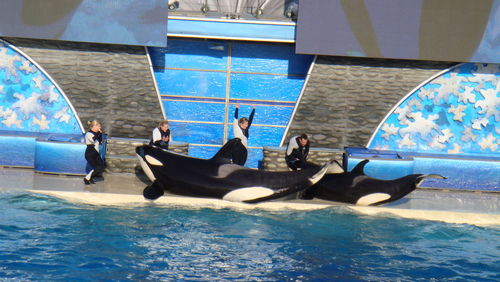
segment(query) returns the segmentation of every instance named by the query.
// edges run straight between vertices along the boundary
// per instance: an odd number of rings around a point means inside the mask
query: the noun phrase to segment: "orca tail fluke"
[[[425,174],[417,176],[416,181],[416,187],[419,188],[420,188],[420,184],[422,183],[424,179],[428,178],[435,179],[447,179],[447,177],[437,174]]]

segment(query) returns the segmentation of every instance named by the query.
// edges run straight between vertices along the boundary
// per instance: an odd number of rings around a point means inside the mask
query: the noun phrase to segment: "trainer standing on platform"
[[[236,107],[234,115],[233,127],[233,131],[234,137],[240,139],[241,143],[235,151],[237,153],[235,157],[233,154],[233,162],[240,165],[244,165],[247,159],[248,151],[248,147],[249,129],[252,123],[255,112],[255,105],[252,105],[252,111],[248,119],[244,117],[238,119],[239,115],[239,104],[236,104]]]
[[[102,135],[101,124],[97,120],[93,120],[88,122],[89,130],[85,135],[85,142],[87,146],[85,152],[85,158],[92,168],[92,170],[85,176],[83,180],[86,185],[95,184],[94,177],[100,175],[104,172],[104,163],[99,153],[99,146],[102,142]]]

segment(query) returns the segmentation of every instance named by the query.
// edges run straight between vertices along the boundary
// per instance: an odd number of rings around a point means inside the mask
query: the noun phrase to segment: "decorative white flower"
[[[418,95],[419,98],[423,100],[426,98],[429,100],[433,99],[435,95],[435,93],[434,88],[427,89],[421,88],[420,88]]]
[[[461,151],[461,147],[460,145],[455,143],[454,145],[453,143],[453,149],[447,151],[448,154],[455,154],[464,153],[462,152]]]
[[[470,127],[465,127],[463,131],[462,132],[461,141],[466,142],[470,141],[474,141],[476,140],[478,136],[474,134],[473,135],[472,128]]]
[[[50,129],[49,128],[49,121],[47,121],[46,116],[42,114],[40,119],[36,118],[38,117],[33,118],[32,126],[33,125],[39,125],[40,130]]]
[[[20,68],[20,70],[24,71],[27,74],[36,72],[37,69],[27,60],[23,60],[22,64]]]
[[[9,108],[8,108],[4,111],[2,106],[0,106],[0,118],[6,118],[11,115],[13,111]]]
[[[484,99],[485,100],[480,100],[475,103],[475,108],[481,107],[481,111],[478,111],[479,114],[485,114],[485,118],[487,119],[491,116],[495,116],[494,117],[496,121],[500,121],[500,109],[499,111],[500,105],[500,82],[495,89],[481,89],[480,92]]]
[[[43,87],[43,84],[42,84],[45,79],[42,75],[39,75],[33,78],[34,86],[40,89],[44,88]]]
[[[472,120],[472,126],[470,126],[474,129],[481,130],[481,126],[485,127],[487,126],[489,122],[488,119],[484,118],[480,119]]]
[[[6,119],[1,122],[4,124],[9,128],[14,125],[21,129],[22,125],[22,120],[18,120],[17,117],[17,113],[11,110],[8,116],[3,115]]]
[[[407,104],[403,107],[399,107],[394,110],[394,114],[398,114],[398,119],[400,122],[400,124],[405,125],[409,123],[408,118],[408,114],[410,114],[412,110],[410,105]]]
[[[373,148],[376,150],[388,150],[390,149],[388,145],[386,144],[384,145],[377,145]]]
[[[438,130],[439,128],[437,124],[434,121],[438,119],[439,117],[437,114],[429,115],[427,119],[423,118],[421,112],[413,112],[407,116],[415,121],[409,121],[408,126],[399,130],[401,136],[408,134],[414,134],[414,135],[418,133],[423,138],[429,134],[433,129]]]
[[[411,107],[409,108],[415,107],[415,109],[420,110],[424,107],[423,106],[421,102],[416,99],[411,99],[413,100],[408,101],[407,105]]]
[[[495,74],[499,72],[500,72],[500,68],[498,64],[476,64],[477,68],[475,72],[476,74],[472,76],[467,77],[468,82],[473,82],[478,83],[483,86],[485,82],[491,81],[495,81],[496,79]]]
[[[68,107],[64,107],[64,108],[54,114],[54,118],[59,120],[59,122],[62,122],[69,123],[71,116],[67,113]]]
[[[442,150],[447,146],[439,141],[439,136],[434,136],[436,137],[433,137],[431,142],[429,144],[430,147],[434,149]]]
[[[464,92],[458,92],[458,101],[466,104],[469,103],[475,103],[475,101],[476,95],[473,93],[471,92],[475,89],[473,87],[465,86],[464,87]]]
[[[39,99],[41,95],[37,93],[33,93],[32,96],[26,99],[22,94],[16,93],[13,96],[19,100],[12,105],[12,108],[19,108],[20,110],[23,114],[25,119],[28,119],[30,114],[34,114],[39,116],[43,111],[41,104],[39,104]]]
[[[391,135],[396,135],[398,132],[399,128],[394,126],[394,124],[389,124],[391,125],[385,124],[382,126],[382,130],[385,132],[382,136],[384,139],[389,140]]]
[[[447,128],[441,131],[442,135],[439,135],[437,139],[438,139],[439,142],[444,144],[445,143],[449,142],[450,138],[454,136],[454,135],[449,128]]]
[[[49,103],[57,102],[59,98],[59,93],[54,90],[56,90],[55,86],[51,85],[52,86],[49,86],[45,93],[41,96],[40,100],[51,102]]]
[[[6,73],[11,76],[13,77],[17,77],[18,76],[17,72],[17,68],[15,64],[17,62],[21,60],[21,57],[17,55],[11,55],[7,54],[7,48],[3,47],[0,47],[0,69],[5,69]],[[11,77],[6,77],[9,78]]]
[[[463,122],[463,116],[465,116],[466,115],[464,111],[467,107],[464,105],[458,105],[455,107],[451,106],[448,110],[448,113],[453,113],[453,120]]]
[[[406,147],[411,148],[416,146],[416,143],[410,138],[410,134],[406,134],[398,143],[399,143],[399,148],[401,148]]]
[[[457,74],[451,73],[449,78],[445,77],[439,77],[435,79],[432,83],[436,83],[441,85],[441,87],[437,88],[437,94],[434,99],[434,103],[438,105],[441,104],[441,98],[444,102],[444,103],[448,102],[449,96],[450,95],[458,95],[458,90],[461,86],[460,85],[461,78],[456,75]]]
[[[489,149],[493,152],[496,152],[498,145],[496,140],[492,133],[488,133],[490,134],[485,138],[478,142],[478,144],[481,148],[483,150]]]

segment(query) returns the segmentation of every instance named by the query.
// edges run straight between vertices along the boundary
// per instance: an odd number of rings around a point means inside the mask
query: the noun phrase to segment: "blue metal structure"
[[[170,122],[174,140],[190,143],[189,154],[196,157],[209,158],[228,140],[233,136],[232,127],[235,105],[240,104],[240,117],[249,116],[253,104],[257,108],[253,124],[250,130],[248,167],[258,167],[262,157],[262,146],[279,146],[279,145],[302,89],[307,72],[314,56],[298,55],[294,53],[293,45],[240,42],[213,40],[213,41],[170,39],[168,48],[149,48],[155,76],[167,118]]]

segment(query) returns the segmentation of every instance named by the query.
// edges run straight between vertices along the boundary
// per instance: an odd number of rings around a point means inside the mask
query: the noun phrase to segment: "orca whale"
[[[438,178],[445,179],[445,177],[435,174],[413,174],[392,180],[383,180],[370,177],[364,173],[364,167],[370,160],[363,160],[354,167],[351,172],[331,173],[326,174],[320,181],[303,191],[301,195],[301,199],[310,199],[315,198],[352,204],[368,206],[378,205],[398,200],[415,190],[425,178]],[[335,161],[337,167],[341,167],[339,163]]]
[[[318,182],[328,170],[330,163],[317,167],[297,172],[271,172],[252,169],[231,163],[227,149],[239,140],[230,140],[212,159],[199,159],[164,150],[154,146],[146,145],[137,147],[136,151],[143,170],[153,183],[144,189],[143,194],[145,198],[153,200],[163,195],[165,191],[175,194],[195,197],[216,198],[232,201],[250,203],[254,203],[286,197],[301,191]]]

